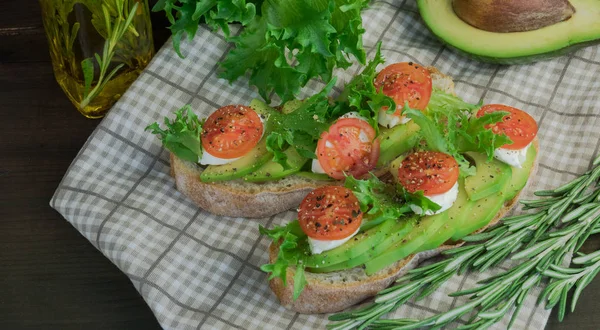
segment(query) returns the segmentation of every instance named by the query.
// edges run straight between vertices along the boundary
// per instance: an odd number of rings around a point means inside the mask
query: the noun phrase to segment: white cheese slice
[[[441,206],[441,207],[438,211],[434,212],[430,210],[427,210],[424,215],[430,215],[437,214],[443,212],[451,207],[456,200],[458,195],[458,182],[456,182],[449,191],[445,192],[446,193],[437,194],[429,196],[424,196],[433,202]],[[421,207],[411,204],[410,207],[416,214],[423,215],[423,211]]]
[[[521,149],[514,149],[514,150],[502,148],[497,148],[494,152],[494,157],[499,160],[507,164],[518,168],[522,168],[522,166],[526,159],[527,151],[531,144],[531,143],[525,147]]]
[[[319,240],[308,237],[308,241],[310,249],[313,255],[316,254],[321,254],[321,253],[335,248],[342,245],[349,240],[358,233],[359,229],[357,229],[354,233],[347,237],[339,240]]]
[[[389,114],[388,115],[387,110],[383,110],[381,109],[378,114],[378,124],[384,127],[391,128],[395,126],[409,122],[411,119],[405,116],[397,116],[393,114]]]

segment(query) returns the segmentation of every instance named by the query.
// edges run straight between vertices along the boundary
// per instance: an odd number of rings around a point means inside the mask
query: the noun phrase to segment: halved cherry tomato
[[[476,116],[480,117],[487,113],[499,111],[505,111],[511,113],[504,117],[502,121],[495,124],[486,125],[486,128],[491,128],[495,134],[501,134],[503,133],[509,137],[513,142],[512,144],[505,144],[502,148],[515,150],[524,148],[534,139],[537,133],[538,129],[535,119],[525,112],[516,108],[500,104],[490,104],[484,106],[478,111]]]
[[[307,235],[312,238],[322,240],[337,240],[345,238],[354,233],[360,226],[362,219],[362,214],[358,200],[351,190],[347,188],[339,186],[324,186],[316,189],[309,193],[300,204],[298,216],[300,226]]]
[[[383,93],[393,99],[397,106],[397,111],[393,114],[399,116],[404,105],[407,101],[410,108],[424,110],[429,102],[432,91],[432,80],[428,70],[424,67],[418,64],[411,62],[402,62],[389,65],[382,70],[375,79],[374,85],[378,90],[382,88]]]
[[[216,157],[227,159],[240,157],[244,155],[257,145],[263,134],[263,125],[257,113],[251,108],[241,105],[229,105],[220,108],[209,116],[203,126],[201,137],[202,146],[208,153]]]
[[[422,190],[425,196],[429,196],[444,193],[450,190],[457,181],[459,174],[459,169],[458,164],[452,156],[441,152],[429,151],[422,151],[410,154],[403,160],[398,170],[398,179],[401,185],[408,191],[412,193]]]
[[[345,178],[344,173],[355,177],[359,177],[367,173],[375,167],[379,157],[380,147],[374,128],[365,121],[357,118],[341,118],[330,127],[329,132],[323,132],[318,142],[317,149],[317,156],[319,163],[326,173],[331,177],[339,180]]]

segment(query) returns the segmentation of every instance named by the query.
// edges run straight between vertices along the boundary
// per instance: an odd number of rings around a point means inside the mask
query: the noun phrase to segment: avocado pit
[[[561,22],[570,18],[575,12],[575,8],[570,4],[568,0],[454,0],[452,4],[453,10],[460,19],[477,28],[483,30],[502,33],[532,31]]]

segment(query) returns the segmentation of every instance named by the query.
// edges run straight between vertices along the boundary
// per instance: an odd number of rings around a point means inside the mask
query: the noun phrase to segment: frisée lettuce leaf
[[[148,125],[145,130],[157,135],[160,139],[164,147],[183,160],[190,161],[196,163],[202,156],[202,146],[200,136],[204,120],[199,120],[197,116],[192,110],[190,105],[186,105],[175,112],[175,119],[171,120],[167,117],[163,118],[166,129],[161,129],[157,122]]]

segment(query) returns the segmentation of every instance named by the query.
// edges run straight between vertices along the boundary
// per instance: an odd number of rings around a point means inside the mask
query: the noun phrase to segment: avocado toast
[[[286,271],[287,284],[279,277],[272,277],[268,284],[283,306],[301,313],[327,313],[340,311],[358,303],[384,289],[396,279],[417,266],[420,262],[438,254],[445,250],[463,245],[461,238],[471,234],[478,233],[495,224],[516,205],[520,194],[535,173],[539,146],[536,138],[528,149],[527,159],[521,168],[509,168],[508,175],[497,175],[507,169],[497,160],[487,162],[485,157],[476,156],[476,160],[484,161],[478,176],[472,179],[484,184],[474,187],[473,193],[477,196],[485,196],[473,201],[467,194],[465,179],[459,179],[459,191],[457,199],[450,209],[439,214],[421,217],[408,216],[396,221],[370,229],[364,235],[371,240],[368,251],[353,251],[354,246],[346,247],[342,246],[318,255],[321,262],[317,268],[307,269],[304,273],[306,283],[300,295],[294,300],[294,282],[296,278],[296,267],[288,267]],[[276,263],[279,256],[279,244],[275,242],[268,249],[270,264]],[[500,187],[497,191],[490,193],[489,185]],[[357,242],[365,238],[358,236]]]
[[[338,180],[334,180],[326,174],[311,172],[310,159],[299,154],[295,149],[290,147],[284,150],[288,166],[284,167],[273,159],[273,153],[264,146],[269,134],[265,133],[260,142],[247,154],[231,163],[220,165],[201,166],[193,159],[184,159],[178,156],[176,150],[170,148],[163,137],[163,143],[171,152],[171,174],[174,178],[178,190],[200,207],[214,214],[235,217],[260,218],[268,216],[297,207],[301,200],[311,189],[328,184],[343,184]],[[399,155],[411,149],[417,141],[413,138],[420,127],[413,122],[402,125],[379,129],[378,138],[380,142],[379,160],[376,167],[370,171],[381,176],[388,172],[389,163]],[[428,67],[427,70],[431,78],[432,86],[436,93],[454,95],[454,85],[451,78],[443,74],[433,67]],[[253,100],[248,106],[260,114],[276,111],[284,114],[292,113],[302,106],[303,102],[294,100],[282,105],[279,109],[272,108],[258,100]],[[383,61],[378,52],[375,59],[365,70],[363,79],[372,81],[375,74],[375,67]]]

